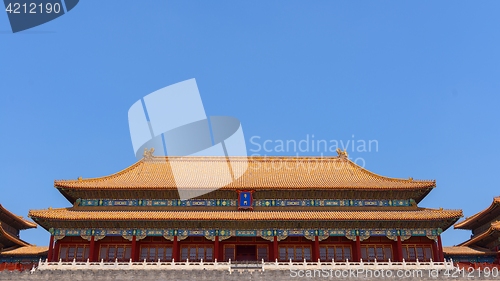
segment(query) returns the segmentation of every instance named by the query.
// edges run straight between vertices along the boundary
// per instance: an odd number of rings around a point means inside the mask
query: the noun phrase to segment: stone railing
[[[299,270],[303,269],[312,270],[357,270],[361,269],[382,270],[411,270],[415,269],[430,270],[449,270],[455,268],[452,260],[441,262],[433,262],[432,260],[428,262],[404,262],[390,262],[377,262],[376,260],[372,262],[352,262],[348,261],[340,262],[331,261],[327,262],[308,262],[304,260],[303,262],[277,262],[265,262],[241,263],[221,262],[204,262],[203,260],[198,262],[191,262],[188,260],[184,262],[166,261],[146,262],[148,261],[138,262],[117,262],[119,261],[111,262],[78,262],[74,261],[70,262],[49,262],[40,260],[36,269],[41,271],[48,270],[84,270],[88,269],[97,270],[222,270],[226,270],[230,272],[234,270],[259,270],[263,271],[274,270]]]

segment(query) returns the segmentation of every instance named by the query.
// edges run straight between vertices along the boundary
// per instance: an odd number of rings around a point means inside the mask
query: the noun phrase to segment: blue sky
[[[350,158],[362,158],[366,168],[378,174],[394,177],[437,180],[437,186],[419,206],[436,208],[462,209],[467,217],[489,206],[494,196],[500,196],[496,179],[500,155],[499,144],[500,64],[499,2],[371,1],[285,1],[95,1],[82,1],[69,13],[51,22],[23,32],[12,34],[6,13],[0,13],[0,121],[2,156],[0,203],[16,214],[27,216],[28,210],[71,206],[53,186],[53,180],[103,176],[119,171],[135,162],[128,128],[127,111],[134,102],[157,89],[191,78],[196,78],[207,115],[225,115],[240,118],[248,148],[256,148],[248,140],[258,135],[262,140],[301,140],[307,137],[329,140],[377,140],[378,150],[369,152],[349,151]],[[48,233],[41,228],[22,232],[22,238],[38,245],[48,245]],[[450,229],[443,236],[443,244],[450,245],[459,243],[470,237],[470,232]],[[295,155],[289,151],[278,154]]]

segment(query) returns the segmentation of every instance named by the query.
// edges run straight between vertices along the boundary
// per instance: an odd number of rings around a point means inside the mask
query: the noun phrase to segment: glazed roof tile
[[[231,168],[237,174],[243,175],[228,184],[223,183],[227,179],[228,159],[224,157],[153,157],[149,159],[142,159],[131,166],[117,173],[105,177],[71,180],[55,180],[55,187],[66,189],[143,189],[208,188],[218,188],[222,186],[226,189],[250,188],[255,189],[295,189],[316,188],[339,189],[417,189],[422,188],[427,189],[435,187],[435,181],[391,178],[378,175],[367,170],[355,164],[346,157],[230,157]],[[175,164],[175,178],[171,168]],[[245,171],[246,163],[249,164]]]
[[[19,229],[37,228],[37,223],[31,222],[25,219],[21,216],[18,216],[9,211],[4,207],[0,204],[0,215],[4,215],[4,218],[8,218],[11,220],[15,221],[18,226],[20,227]],[[5,221],[10,225],[9,222]]]
[[[39,246],[33,245],[28,245],[26,246],[20,247],[16,249],[2,252],[1,255],[7,256],[26,255],[33,255],[46,254],[48,251],[48,247]]]
[[[496,221],[496,222],[491,223],[490,227],[485,231],[480,234],[474,236],[470,239],[458,245],[461,246],[468,246],[473,245],[483,239],[487,238],[496,232],[497,236],[498,235],[498,231],[500,231],[500,221]]]
[[[346,221],[359,220],[365,220],[369,221],[374,220],[380,221],[385,220],[427,220],[456,219],[462,216],[462,211],[458,210],[446,210],[422,209],[407,211],[87,211],[75,210],[71,208],[59,208],[61,209],[37,210],[30,210],[29,216],[37,219],[60,220],[140,220],[144,221],[165,220],[254,220],[258,221],[279,220],[342,220]]]
[[[7,240],[16,245],[22,246],[26,246],[29,245],[28,243],[15,236],[11,234],[3,228],[1,221],[0,224],[0,238],[3,238]]]
[[[494,198],[493,201],[489,207],[480,212],[479,212],[472,216],[467,218],[464,220],[460,222],[455,224],[454,227],[456,229],[471,229],[475,228],[478,223],[481,223],[482,218],[486,216],[490,213],[495,209],[497,208],[500,202],[500,196]]]
[[[497,252],[484,248],[475,246],[452,246],[450,247],[443,247],[443,252],[448,255],[493,255],[497,253]]]

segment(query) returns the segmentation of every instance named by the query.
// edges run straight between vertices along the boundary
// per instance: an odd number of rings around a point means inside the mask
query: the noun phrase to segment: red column
[[[277,258],[278,260],[278,243],[277,236],[274,236],[273,243],[273,260],[274,262]]]
[[[135,262],[136,260],[137,248],[137,244],[136,237],[134,234],[132,237],[131,254],[132,261]]]
[[[401,237],[399,236],[397,236],[397,243],[396,247],[397,253],[397,257],[396,257],[398,262],[402,262],[403,258],[402,244]]]
[[[320,259],[319,246],[319,241],[318,236],[315,236],[314,245],[314,260],[312,261],[318,261],[316,260]]]
[[[52,260],[53,251],[54,237],[52,234],[50,237],[48,253],[47,258],[47,259],[50,263]]]
[[[54,247],[52,257],[51,259],[54,261],[59,261],[59,252],[60,242],[59,244],[57,240],[54,243]]]
[[[90,262],[91,262],[95,261],[94,257],[95,247],[95,238],[92,234],[90,241],[89,252],[89,258],[88,258]]]
[[[355,257],[355,261],[358,262],[360,261],[361,257],[361,247],[360,240],[359,236],[356,236],[356,239],[354,252],[356,253]]]
[[[437,242],[433,240],[431,241],[433,242],[432,245],[433,257],[433,261],[439,261],[439,255],[438,251]]]
[[[438,240],[438,247],[439,257],[439,261],[442,262],[444,261],[444,256],[442,244],[440,235],[437,236]]]
[[[219,236],[215,236],[214,245],[214,259],[218,260],[216,261],[221,261],[221,259],[219,257]]]
[[[178,240],[177,236],[174,236],[173,245],[173,258],[175,262],[179,262],[180,261],[178,245]]]

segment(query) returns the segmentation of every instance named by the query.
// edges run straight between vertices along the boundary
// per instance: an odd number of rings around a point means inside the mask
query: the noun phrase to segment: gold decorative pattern
[[[94,241],[97,241],[102,239],[106,237],[105,236],[104,234],[100,235],[94,235]]]
[[[81,238],[85,240],[90,241],[92,236],[93,235],[81,235]]]
[[[322,236],[318,236],[318,240],[321,241],[325,240],[330,236],[328,235],[320,235]]]
[[[409,234],[407,235],[401,235],[400,237],[401,241],[409,240],[408,239],[412,236]]]
[[[163,237],[167,240],[172,241],[174,241],[174,237],[176,236],[170,235],[165,235],[164,233]]]
[[[123,238],[129,241],[132,241],[133,239],[133,235],[122,235]]]
[[[303,236],[305,237],[305,238],[311,241],[315,241],[315,235],[311,235],[307,234]]]
[[[64,238],[66,236],[64,235],[54,235],[54,241],[60,240]]]
[[[186,239],[188,236],[189,235],[178,235],[177,237],[179,242],[180,241]]]
[[[438,240],[437,235],[432,235],[428,234],[430,235],[426,235],[426,237],[432,240],[437,241]]]
[[[261,238],[272,242],[274,241],[274,236],[261,236]]]
[[[222,236],[219,236],[219,241],[221,241],[231,238],[231,235],[226,235]]]

